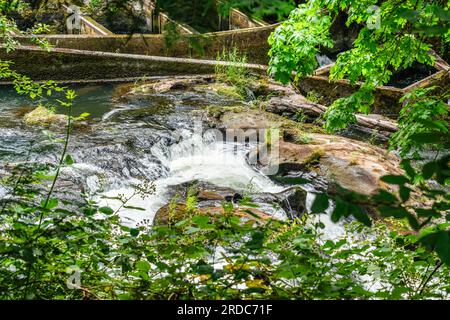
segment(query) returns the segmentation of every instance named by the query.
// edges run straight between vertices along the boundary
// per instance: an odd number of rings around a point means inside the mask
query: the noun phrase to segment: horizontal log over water
[[[109,79],[158,76],[214,73],[217,61],[209,60],[163,57],[105,52],[78,50],[57,48],[47,51],[35,46],[22,46],[7,54],[4,49],[0,49],[0,59],[14,62],[13,70],[31,77],[34,80],[58,80],[62,81],[77,80],[86,80]],[[223,65],[239,65],[250,69],[256,73],[267,73],[267,66],[252,64],[238,64],[230,62],[218,62]]]
[[[322,116],[327,111],[327,107],[313,102],[305,101],[303,97],[299,96],[298,98],[292,96],[287,98],[281,98],[277,97],[271,98],[268,102],[267,110],[274,113],[281,114],[287,111],[295,114],[296,111],[302,110],[305,114],[314,117]],[[357,124],[367,128],[385,131],[392,133],[397,131],[398,127],[396,122],[392,120],[375,116],[376,115],[368,116],[370,115],[355,114]]]

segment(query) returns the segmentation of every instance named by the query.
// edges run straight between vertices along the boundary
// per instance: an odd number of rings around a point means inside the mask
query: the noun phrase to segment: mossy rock
[[[229,85],[225,83],[217,82],[213,83],[213,84],[197,86],[195,89],[201,91],[206,90],[211,91],[219,95],[225,96],[233,99],[242,100],[244,99],[243,95],[242,95],[237,87]]]
[[[53,126],[57,126],[59,127],[67,125],[68,118],[66,115],[56,114],[51,110],[43,106],[38,106],[37,108],[30,112],[26,114],[23,118],[24,123],[29,126],[43,126],[48,127]]]
[[[219,206],[215,206],[203,207],[191,210],[183,203],[169,203],[159,209],[156,214],[154,220],[154,225],[164,225],[173,224],[196,215],[202,215],[209,216],[213,218],[226,213],[223,207]],[[244,207],[246,208],[234,208],[231,214],[239,217],[245,221],[251,221],[262,222],[275,218],[257,209]]]

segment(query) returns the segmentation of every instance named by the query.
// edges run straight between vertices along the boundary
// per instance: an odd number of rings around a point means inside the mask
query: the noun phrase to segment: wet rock
[[[328,182],[326,178],[321,176],[315,171],[304,171],[295,170],[291,171],[287,171],[271,177],[274,180],[283,184],[296,185],[301,185],[305,188],[309,190],[311,189],[320,192],[326,192],[328,188]]]
[[[153,224],[158,225],[165,225],[179,221],[183,219],[188,213],[186,204],[182,203],[175,203],[173,204],[167,204],[160,208],[156,213],[154,219]]]
[[[307,191],[299,187],[295,186],[278,193],[245,193],[229,188],[221,187],[207,182],[197,181],[191,181],[178,185],[169,187],[169,197],[184,204],[188,195],[197,197],[197,208],[202,212],[210,210],[214,213],[222,213],[222,204],[229,201],[235,205],[234,214],[242,214],[249,209],[254,210],[259,216],[262,211],[266,217],[270,215],[262,208],[269,206],[281,208],[291,218],[299,216],[306,211],[306,201]],[[167,205],[163,211],[168,209]]]
[[[31,178],[33,172],[55,168],[53,165],[47,165],[30,162],[24,162],[22,163],[16,163],[2,164],[0,171],[0,178],[5,179],[5,184],[0,187],[0,201],[14,202],[18,201],[28,203],[35,206],[39,206],[41,201],[46,198],[54,180],[41,180],[41,183],[37,183]],[[86,207],[87,202],[84,196],[85,191],[83,183],[79,180],[75,179],[64,174],[64,170],[62,170],[58,180],[56,182],[53,190],[52,197],[58,199],[58,208],[67,210],[77,214],[82,208]],[[24,198],[20,192],[14,192],[16,180],[20,177],[23,182],[21,189],[23,191],[29,192]],[[9,182],[7,179],[11,179]]]
[[[225,96],[236,100],[242,100],[244,97],[240,91],[235,87],[224,83],[216,82],[215,83],[206,85],[196,86],[193,90],[200,91],[210,91],[215,93],[219,95]]]
[[[253,129],[270,129],[291,130],[297,133],[302,132],[323,132],[323,130],[317,126],[310,124],[296,122],[268,112],[261,108],[258,109],[241,106],[240,108],[226,109],[222,112],[217,120],[216,126],[226,129],[233,129],[235,130],[240,129],[244,130]]]
[[[223,115],[220,120],[226,129],[244,129],[242,130],[251,129],[266,129],[270,127],[270,122],[267,117],[263,114],[252,114],[248,116],[247,112],[228,112]]]
[[[298,123],[270,113],[249,109],[242,112],[228,112],[222,115],[218,121],[226,129],[267,129],[278,128],[281,132],[279,142],[269,148],[261,143],[247,155],[247,160],[250,165],[254,165],[259,169],[266,169],[272,166],[279,170],[275,173],[270,169],[272,178],[300,176],[305,173],[314,173],[321,178],[318,184],[324,186],[323,179],[328,183],[335,183],[344,188],[370,196],[380,188],[391,189],[393,188],[381,182],[380,178],[385,175],[402,173],[399,164],[399,159],[385,150],[367,143],[343,137],[323,134]],[[267,149],[275,151],[268,153]]]
[[[277,205],[291,218],[299,217],[306,212],[306,203],[307,191],[302,188],[298,186],[294,186],[283,191],[279,193],[272,194],[268,193],[260,193],[252,195],[252,201],[256,203],[265,203],[275,205]]]
[[[284,210],[289,213],[291,217],[298,217],[307,212],[306,203],[307,191],[299,187],[295,187],[289,189],[285,191],[279,195],[282,200],[281,205]]]
[[[218,201],[225,200],[225,199],[222,195],[214,191],[202,190],[200,190],[197,195],[199,201],[213,201],[220,200]]]
[[[373,194],[380,188],[390,189],[391,187],[381,182],[380,178],[385,175],[392,174],[401,174],[402,172],[399,168],[399,161],[395,156],[388,154],[385,150],[357,141],[335,136],[312,134],[310,136],[312,140],[309,144],[298,144],[282,141],[279,144],[279,156],[265,153],[260,155],[259,148],[250,153],[248,157],[259,157],[259,163],[263,166],[269,163],[279,166],[279,175],[283,177],[285,173],[292,171],[315,171],[318,175],[326,178],[328,182],[336,183],[338,185],[349,190],[367,195]]]
[[[83,184],[78,181],[71,180],[67,179],[59,179],[55,186],[54,197],[60,200],[60,207],[75,212],[79,212],[80,208],[84,208],[87,204],[87,202],[83,195],[85,192],[85,188]]]
[[[236,202],[243,196],[233,189],[224,187],[220,187],[210,183],[196,180],[177,185],[169,186],[169,191],[168,196],[171,198],[177,196],[181,199],[185,200],[189,194],[196,197],[199,202],[217,202],[219,205],[221,201]]]

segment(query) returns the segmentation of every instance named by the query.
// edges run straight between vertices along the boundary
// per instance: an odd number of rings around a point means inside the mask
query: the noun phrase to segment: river
[[[88,122],[80,128],[75,127],[69,143],[69,153],[75,162],[72,166],[64,167],[61,173],[61,180],[66,182],[57,191],[83,192],[103,205],[119,208],[120,202],[104,197],[128,196],[134,193],[134,186],[149,181],[155,184],[155,192],[147,198],[136,196],[129,201],[128,207],[139,207],[145,210],[122,208],[119,213],[125,224],[136,224],[145,219],[152,221],[158,209],[171,201],[171,189],[175,186],[195,180],[233,189],[243,193],[249,190],[259,193],[280,193],[288,187],[274,182],[246,161],[246,154],[255,145],[251,143],[225,142],[205,133],[204,106],[215,106],[220,107],[246,103],[235,99],[210,92],[175,90],[124,99],[118,94],[122,85],[74,85],[77,95],[72,112],[76,116],[87,111],[90,115]],[[47,104],[51,100],[32,101],[26,97],[17,95],[12,87],[2,87],[0,93],[0,163],[34,162],[56,164],[62,148],[61,143],[51,141],[42,132],[42,128],[25,126],[22,120],[22,115],[40,103]],[[331,223],[326,214],[321,217],[326,226],[326,232],[331,238],[343,233],[341,228]],[[262,210],[281,219],[287,218],[286,212],[261,201],[260,206]],[[313,190],[309,189],[307,200],[308,208],[314,199]],[[63,137],[64,130],[54,131],[55,137]],[[62,107],[56,107],[57,114],[67,112]]]

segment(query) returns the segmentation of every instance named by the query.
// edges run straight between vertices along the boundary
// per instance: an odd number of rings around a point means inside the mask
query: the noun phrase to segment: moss
[[[307,134],[302,134],[294,137],[294,139],[295,143],[300,144],[309,144],[314,140]]]
[[[213,85],[212,89],[219,94],[222,95],[241,100],[243,99],[243,97],[240,93],[238,89],[238,88],[224,84],[219,83],[215,83],[217,84]]]
[[[212,117],[218,119],[219,119],[227,112],[239,113],[243,111],[242,106],[223,106],[211,105],[206,107],[207,114]]]
[[[30,112],[26,114],[23,118],[25,124],[29,126],[43,126],[62,125],[66,125],[68,119],[66,115],[56,114],[51,110],[43,106],[38,106],[37,108]]]
[[[319,163],[321,158],[325,155],[325,153],[324,149],[320,148],[316,150],[304,161],[304,165],[307,167],[313,166]]]

